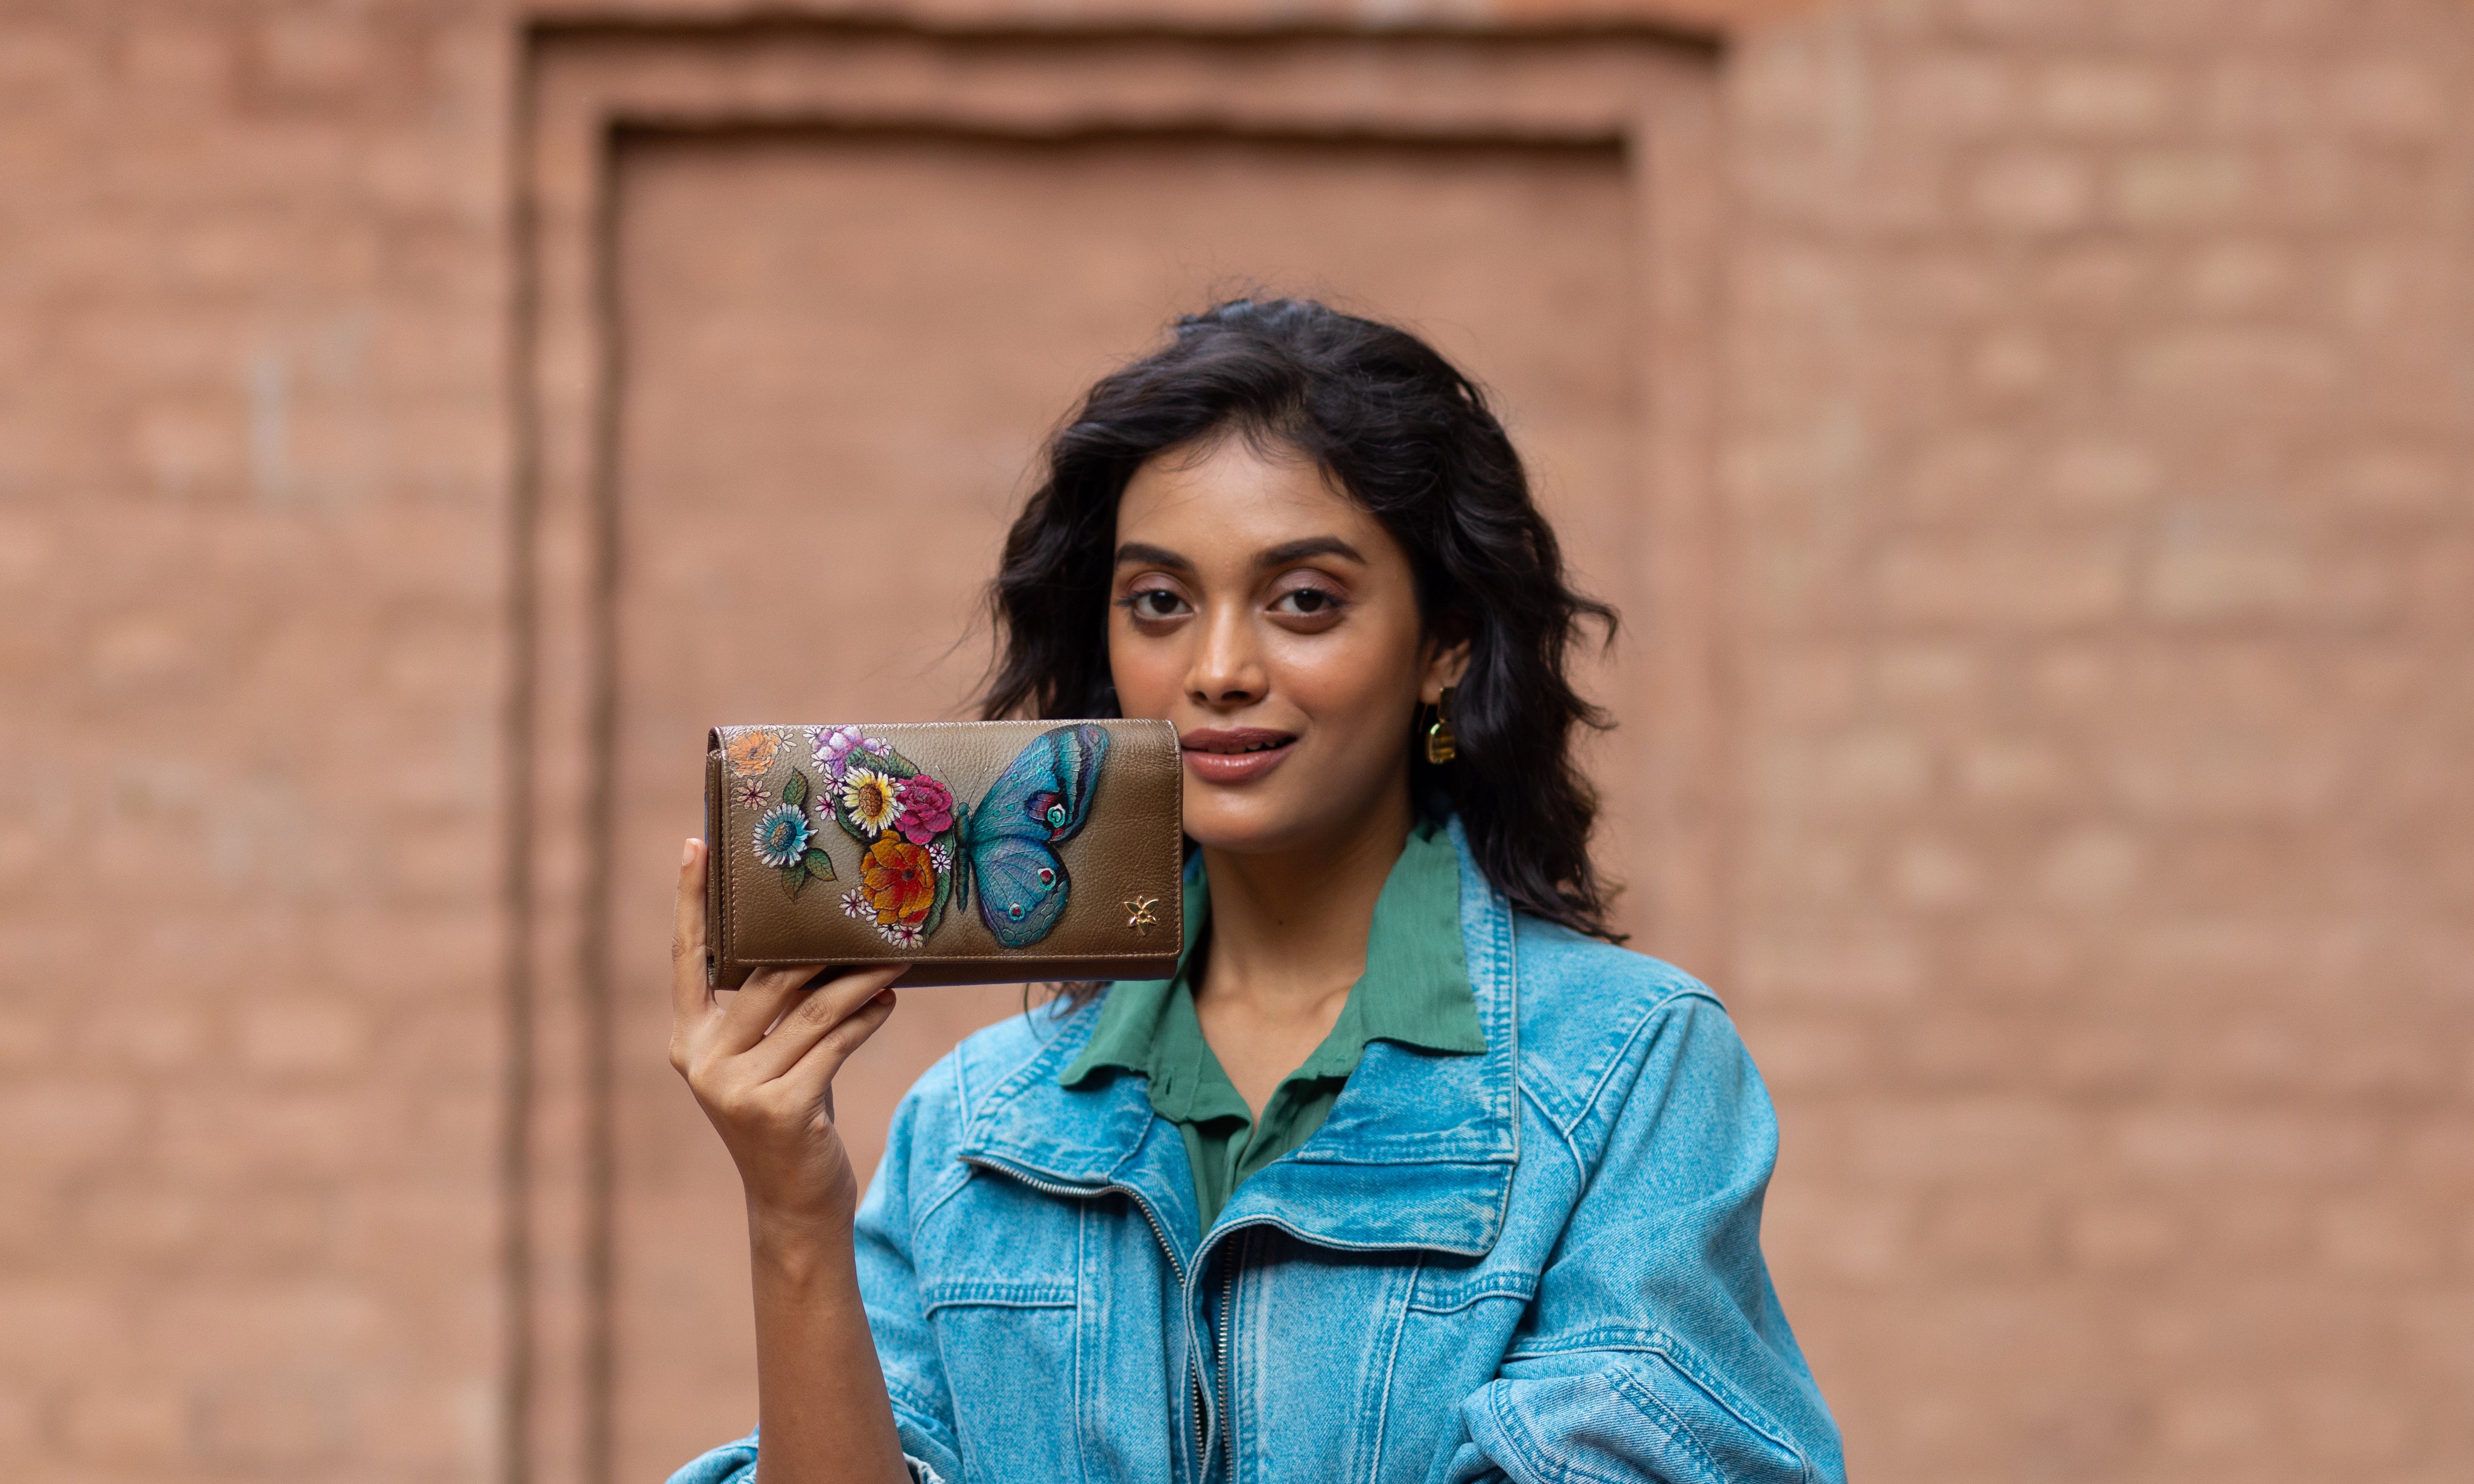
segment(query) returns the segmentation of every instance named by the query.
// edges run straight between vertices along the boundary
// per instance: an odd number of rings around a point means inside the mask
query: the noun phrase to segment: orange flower
[[[768,730],[750,730],[732,737],[725,744],[725,754],[735,774],[741,778],[762,774],[771,766],[779,753],[782,743],[779,733]]]
[[[861,862],[861,877],[878,923],[915,923],[925,919],[934,902],[936,879],[927,850],[887,833],[870,848]]]

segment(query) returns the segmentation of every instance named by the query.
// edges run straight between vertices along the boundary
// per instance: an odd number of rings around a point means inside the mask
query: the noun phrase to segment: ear
[[[1422,672],[1420,680],[1419,700],[1424,705],[1438,705],[1443,691],[1459,683],[1467,668],[1471,648],[1470,639],[1455,626],[1429,634],[1421,646]]]

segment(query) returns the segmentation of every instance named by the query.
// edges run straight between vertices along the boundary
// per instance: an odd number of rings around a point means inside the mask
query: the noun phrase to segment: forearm
[[[862,1302],[848,1227],[837,1237],[775,1231],[752,1214],[751,1238],[759,1378],[760,1476],[765,1484],[907,1484],[910,1479]]]

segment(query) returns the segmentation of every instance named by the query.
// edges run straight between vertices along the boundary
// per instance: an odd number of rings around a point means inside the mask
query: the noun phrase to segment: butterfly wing
[[[1055,853],[1040,842],[1001,837],[975,854],[973,865],[981,918],[1003,947],[1019,948],[1036,943],[1052,930],[1069,899],[1070,883]]]
[[[1071,883],[1054,848],[1077,835],[1087,820],[1108,737],[1104,729],[1085,723],[1056,728],[1036,737],[1008,766],[967,818],[962,837],[982,919],[1002,945],[1024,947],[1045,937],[1065,908]]]
[[[1038,736],[1012,760],[972,813],[972,837],[982,842],[1000,838],[1028,839],[1057,845],[1076,836],[1087,819],[1093,789],[1109,741],[1104,729],[1082,722],[1055,729]]]

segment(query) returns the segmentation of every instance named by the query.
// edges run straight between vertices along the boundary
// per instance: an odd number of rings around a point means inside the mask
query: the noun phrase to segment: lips
[[[1181,754],[1187,770],[1200,780],[1217,783],[1235,783],[1254,780],[1273,771],[1293,750],[1296,734],[1258,727],[1225,729],[1199,729],[1180,735]]]

